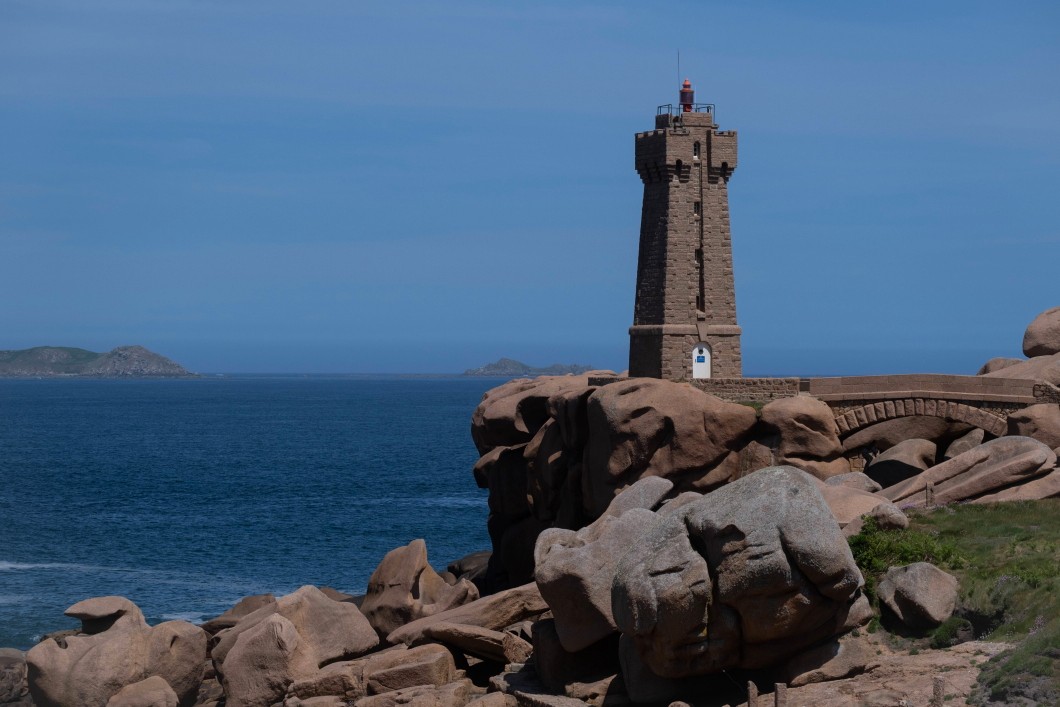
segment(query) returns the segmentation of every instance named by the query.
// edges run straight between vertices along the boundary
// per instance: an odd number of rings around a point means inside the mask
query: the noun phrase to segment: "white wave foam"
[[[185,621],[197,624],[205,621],[206,615],[200,612],[177,612],[175,613],[170,613],[162,614],[160,618],[166,621],[175,620]]]
[[[81,565],[62,563],[23,563],[0,560],[0,571],[12,571],[42,569],[56,569],[60,568],[85,569],[85,566]]]

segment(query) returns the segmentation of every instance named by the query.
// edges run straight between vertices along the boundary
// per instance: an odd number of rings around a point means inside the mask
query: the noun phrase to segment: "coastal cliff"
[[[0,350],[0,377],[88,377],[111,378],[144,377],[185,377],[195,375],[173,361],[141,346],[120,346],[108,352],[99,353],[73,347],[37,347],[20,350]]]

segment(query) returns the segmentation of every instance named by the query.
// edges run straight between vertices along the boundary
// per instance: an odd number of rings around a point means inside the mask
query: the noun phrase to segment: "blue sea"
[[[267,592],[284,594],[304,584],[326,585],[351,593],[363,593],[368,578],[386,551],[419,537],[425,538],[431,563],[441,572],[451,560],[488,547],[486,492],[477,488],[470,471],[478,456],[469,435],[470,415],[484,392],[502,380],[477,378],[220,376],[185,380],[0,380],[0,647],[30,648],[44,632],[78,625],[62,611],[84,597],[117,594],[137,602],[150,623],[176,618],[197,622],[219,614],[245,595]]]

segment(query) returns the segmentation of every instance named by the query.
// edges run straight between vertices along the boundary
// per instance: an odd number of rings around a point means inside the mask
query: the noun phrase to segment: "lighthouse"
[[[740,328],[737,324],[727,185],[737,165],[737,132],[717,129],[714,105],[695,103],[691,82],[686,79],[680,88],[678,105],[669,104],[657,107],[654,129],[635,135],[635,167],[643,183],[643,193],[634,318],[630,331],[629,375],[681,381],[710,378],[738,378],[742,376]]]

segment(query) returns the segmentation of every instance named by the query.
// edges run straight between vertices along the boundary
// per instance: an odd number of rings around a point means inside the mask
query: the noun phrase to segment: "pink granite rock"
[[[744,446],[756,421],[755,411],[750,407],[726,402],[686,384],[656,379],[637,378],[614,383],[598,388],[588,399],[588,442],[585,449],[582,487],[586,512],[589,519],[600,516],[620,490],[646,476],[661,476],[672,481],[677,489],[705,491],[726,483],[738,469],[738,450]]]
[[[406,546],[390,550],[369,579],[366,594],[360,609],[368,621],[382,638],[403,625],[419,618],[433,615],[478,599],[478,589],[468,580],[460,580],[454,585],[448,584],[428,563],[426,544],[423,539],[416,539]]]
[[[1026,330],[1023,341],[1023,350],[1025,355],[1029,357],[1046,356],[1060,353],[1060,307],[1054,307],[1039,314],[1031,323]]]

